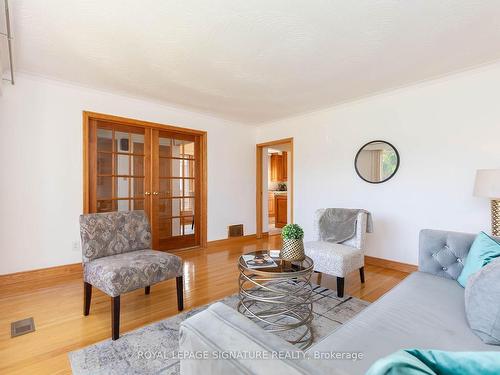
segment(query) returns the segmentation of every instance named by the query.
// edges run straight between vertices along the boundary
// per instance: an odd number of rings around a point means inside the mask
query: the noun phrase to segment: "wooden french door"
[[[85,192],[86,212],[100,212],[144,210],[151,221],[154,249],[167,250],[197,246],[203,243],[202,222],[202,187],[203,163],[201,150],[204,133],[198,134],[194,131],[182,132],[181,128],[171,128],[163,131],[159,126],[137,125],[99,119],[88,118],[86,124],[86,136],[84,147],[86,158],[86,183],[84,187]]]
[[[152,174],[153,178],[152,215],[154,226],[154,245],[158,248],[163,249],[182,248],[194,246],[199,244],[199,234],[197,230],[200,224],[199,208],[200,204],[200,156],[200,143],[198,137],[194,135],[159,130],[155,129],[152,133],[152,155],[153,163]]]
[[[149,129],[106,122],[92,121],[89,137],[90,145],[89,161],[90,179],[89,183],[90,199],[89,212],[103,212],[141,210],[150,211],[150,200],[146,199],[151,180],[149,151],[150,143]]]

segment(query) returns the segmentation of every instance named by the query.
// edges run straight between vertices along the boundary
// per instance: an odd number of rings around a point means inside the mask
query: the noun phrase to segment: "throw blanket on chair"
[[[359,212],[363,212],[367,214],[367,226],[366,230],[368,234],[373,232],[373,227],[372,218],[370,212],[362,209],[327,208],[319,220],[319,230],[320,240],[336,243],[341,243],[350,239],[356,235],[356,225]]]

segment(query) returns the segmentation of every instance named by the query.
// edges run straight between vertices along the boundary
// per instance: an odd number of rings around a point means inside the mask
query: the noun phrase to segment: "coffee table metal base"
[[[267,331],[274,332],[284,332],[286,340],[304,350],[313,343],[313,334],[311,324],[313,318],[312,307],[312,286],[310,281],[312,272],[282,273],[271,273],[261,272],[240,266],[239,289],[240,301],[238,305],[238,311],[256,322]]]

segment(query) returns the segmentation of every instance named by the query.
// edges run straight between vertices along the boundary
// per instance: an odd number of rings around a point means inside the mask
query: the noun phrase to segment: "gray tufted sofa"
[[[117,212],[86,214],[80,216],[80,231],[82,246],[84,290],[84,307],[83,312],[85,316],[89,315],[91,302],[92,286],[96,287],[111,297],[112,331],[112,340],[119,339],[120,301],[120,295],[141,288],[145,288],[145,294],[150,294],[151,285],[176,277],[178,310],[183,310],[183,271],[182,259],[175,255],[159,251],[151,250],[151,228],[147,217],[144,211],[129,211],[125,212]]]
[[[308,349],[304,354],[314,359],[245,359],[235,358],[219,360],[214,355],[204,360],[187,357],[181,360],[181,374],[233,374],[237,373],[252,374],[364,374],[376,360],[403,348],[437,349],[451,351],[498,351],[500,356],[500,346],[488,345],[472,332],[467,323],[464,305],[464,290],[456,281],[475,236],[471,234],[423,229],[420,234],[419,255],[419,271],[411,274],[393,289],[334,332]],[[272,334],[261,329],[254,323],[222,303],[216,303],[204,311],[184,321],[180,330],[180,352],[258,351],[268,353],[297,352],[296,348]],[[321,354],[335,352],[363,352],[363,359],[355,361],[349,360],[315,359]]]

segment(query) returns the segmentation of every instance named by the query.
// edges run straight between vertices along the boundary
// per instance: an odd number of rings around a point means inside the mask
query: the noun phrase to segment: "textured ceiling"
[[[364,0],[324,0],[176,0],[11,0],[16,69],[98,88],[161,101],[251,124],[263,122],[317,109],[491,61],[500,58],[500,0]]]

